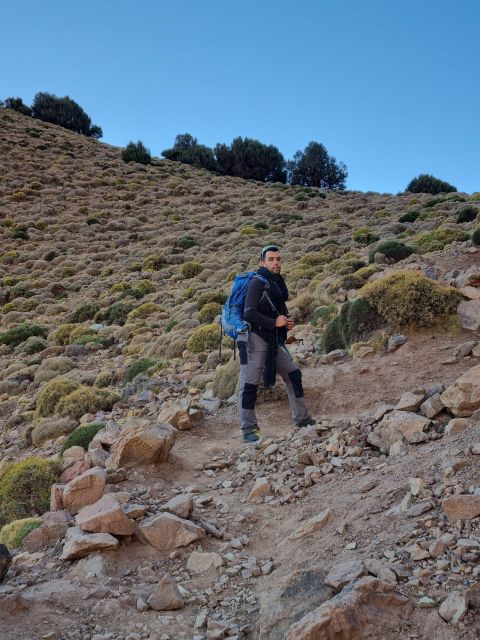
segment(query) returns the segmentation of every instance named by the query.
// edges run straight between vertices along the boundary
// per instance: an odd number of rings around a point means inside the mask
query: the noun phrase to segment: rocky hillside
[[[362,638],[478,638],[480,603],[480,281],[479,252],[470,238],[478,223],[478,195],[456,194],[446,196],[337,193],[223,177],[160,159],[149,165],[125,164],[118,149],[7,110],[0,110],[0,239],[0,543],[0,619],[2,637],[93,640],[253,638],[271,639]],[[319,422],[293,434],[282,384],[262,394],[258,412],[264,439],[258,447],[241,443],[234,403],[237,367],[227,340],[219,357],[217,315],[235,273],[256,266],[259,249],[271,241],[282,247],[295,327],[289,347],[303,367],[307,400]]]

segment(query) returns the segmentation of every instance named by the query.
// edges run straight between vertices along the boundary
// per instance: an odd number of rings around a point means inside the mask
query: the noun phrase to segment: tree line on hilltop
[[[188,133],[176,135],[173,147],[162,151],[162,156],[169,160],[188,164],[224,175],[233,176],[265,182],[276,182],[335,190],[345,190],[348,173],[346,165],[330,155],[322,142],[310,141],[305,148],[296,152],[291,160],[286,160],[277,146],[265,144],[256,139],[236,137],[231,144],[219,143],[212,148],[198,143],[197,139]],[[68,96],[61,97],[45,92],[39,92],[35,96],[31,107],[23,103],[22,99],[10,97],[0,102],[0,107],[16,110],[22,114],[64,127],[80,134],[97,139],[103,137],[102,129],[93,123],[82,107]],[[429,193],[434,194],[457,191],[456,187],[429,174],[421,174],[410,182],[404,191],[415,193]],[[127,162],[134,161],[149,165],[151,161],[151,154],[142,141],[129,143],[122,153],[123,159]]]

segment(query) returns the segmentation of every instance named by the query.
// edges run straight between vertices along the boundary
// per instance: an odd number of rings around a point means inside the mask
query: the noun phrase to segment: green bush
[[[458,190],[454,186],[431,175],[427,174],[422,174],[410,181],[405,190],[412,193],[429,193],[435,195],[441,193],[455,192]]]
[[[421,213],[418,211],[410,211],[408,212],[407,212],[401,216],[400,215],[399,221],[400,223],[415,222]]]
[[[368,334],[382,326],[384,322],[375,309],[370,306],[364,299],[357,298],[343,304],[338,315],[332,320],[328,324],[322,336],[321,347],[324,353],[337,349],[347,349],[353,343],[365,338]]]
[[[316,308],[313,314],[311,321],[313,325],[320,326],[333,319],[337,314],[337,309],[336,305],[324,305]]]
[[[144,318],[149,316],[149,315],[158,313],[162,311],[162,307],[155,303],[151,302],[147,302],[137,307],[130,311],[127,317],[127,320],[130,321],[140,318]]]
[[[397,240],[385,240],[376,245],[369,253],[369,262],[373,264],[376,253],[380,253],[386,256],[386,258],[393,259],[397,262],[400,260],[404,259],[412,254],[416,251],[414,247],[405,244]]]
[[[44,338],[47,336],[47,330],[45,327],[35,324],[29,324],[23,323],[0,334],[0,344],[4,344],[13,347],[17,346],[32,336],[38,336]]]
[[[211,303],[215,302],[222,305],[227,301],[228,295],[224,292],[219,290],[217,291],[213,291],[205,292],[199,295],[197,302],[200,311],[206,303]]]
[[[367,284],[360,290],[359,295],[370,304],[383,319],[394,329],[409,325],[422,326],[432,326],[443,316],[455,313],[458,305],[464,298],[456,289],[443,287],[417,271],[407,270],[393,273],[379,280]]]
[[[98,422],[94,423],[89,423],[81,425],[69,434],[63,443],[60,452],[62,453],[69,448],[75,446],[80,446],[87,451],[91,441],[94,437],[101,429],[105,428],[105,424]]]
[[[206,303],[202,308],[199,313],[199,319],[201,323],[212,323],[215,319],[222,311],[222,304],[215,302]]]
[[[26,229],[22,227],[17,227],[11,231],[11,236],[13,239],[17,239],[28,240],[29,237]]]
[[[219,365],[215,370],[212,387],[215,397],[222,399],[226,399],[232,396],[235,392],[239,375],[239,358],[234,359],[233,357],[224,365]]]
[[[188,279],[194,277],[200,273],[204,269],[200,263],[194,261],[190,261],[182,264],[181,272],[184,278]]]
[[[379,236],[375,233],[368,227],[361,227],[353,233],[353,239],[357,242],[363,245],[368,245],[379,240]]]
[[[144,295],[155,292],[157,289],[155,283],[150,280],[146,279],[142,279],[137,283],[136,288],[137,289]]]
[[[425,231],[410,240],[415,246],[419,248],[422,253],[427,253],[442,250],[447,245],[455,241],[465,241],[469,239],[469,234],[461,229],[439,228],[429,231]]]
[[[95,316],[95,320],[98,322],[103,322],[108,325],[118,325],[123,326],[127,319],[128,315],[133,308],[131,304],[116,302],[104,310],[100,310]]]
[[[183,250],[189,249],[197,244],[196,240],[190,236],[186,235],[179,239],[178,243],[177,241],[177,246]]]
[[[478,227],[473,231],[472,236],[472,240],[475,246],[480,246],[480,227]]]
[[[58,471],[55,465],[51,462],[38,457],[30,457],[8,465],[0,475],[0,523],[4,524],[19,519],[42,514],[48,510],[50,503],[50,487],[58,480]]]
[[[33,417],[34,421],[46,417],[54,415],[56,407],[60,400],[74,391],[79,388],[80,384],[72,379],[56,377],[45,385],[40,391],[36,398],[35,412]]]
[[[219,345],[220,335],[220,327],[214,323],[203,325],[193,331],[187,342],[187,349],[195,353],[200,353],[209,349],[213,349]]]
[[[114,404],[120,401],[121,396],[113,390],[107,389],[100,389],[81,385],[69,394],[62,397],[55,408],[55,413],[72,417],[79,420],[85,413],[94,413],[99,410],[107,411],[111,410]]]
[[[94,303],[85,303],[77,306],[70,316],[69,323],[82,323],[94,318],[99,309],[98,304]]]
[[[136,144],[132,140],[122,152],[122,159],[126,162],[136,162],[145,165],[151,164],[151,156],[150,152],[140,140]]]
[[[161,254],[153,254],[146,257],[143,261],[141,265],[141,270],[146,271],[159,271],[164,268],[167,264],[167,260],[165,256]]]
[[[466,222],[470,222],[475,220],[478,214],[478,209],[475,207],[470,205],[464,207],[457,212],[455,219],[458,224]]]
[[[162,366],[166,364],[164,360],[157,358],[143,357],[130,364],[127,368],[125,379],[127,383],[131,382],[138,374],[143,373],[149,373],[151,369],[157,370]]]
[[[21,547],[26,536],[34,530],[42,525],[43,523],[42,519],[38,518],[23,518],[25,519],[15,520],[8,524],[4,525],[0,531],[0,543],[5,545],[10,549],[17,549]]]

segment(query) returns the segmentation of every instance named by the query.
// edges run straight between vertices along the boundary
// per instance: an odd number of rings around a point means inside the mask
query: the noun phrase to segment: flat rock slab
[[[116,499],[111,495],[107,494],[93,504],[82,508],[76,517],[76,523],[78,527],[84,531],[96,533],[109,533],[117,535],[132,535],[135,529],[135,522],[126,515],[122,507]]]
[[[332,566],[325,579],[325,584],[336,590],[342,589],[345,585],[367,573],[366,567],[362,561],[358,560],[353,560],[349,561],[341,562]]]
[[[193,551],[187,562],[187,570],[193,573],[203,573],[221,567],[223,564],[223,560],[221,556],[214,552],[201,552]]]
[[[163,577],[149,598],[147,602],[151,609],[158,611],[169,611],[178,609],[184,607],[184,599],[174,579],[167,572]]]
[[[327,509],[319,513],[318,515],[311,518],[298,528],[290,535],[288,539],[293,540],[297,539],[314,532],[324,528],[327,523],[332,519],[333,515],[332,509]]]
[[[106,480],[107,474],[104,468],[95,467],[86,471],[74,479],[65,486],[62,497],[64,509],[73,515],[79,512],[83,507],[96,502],[100,499],[103,494],[106,484]]]
[[[467,417],[473,414],[476,409],[480,408],[480,364],[468,370],[443,392],[441,396],[441,400],[446,407],[457,417]]]
[[[188,520],[183,519],[173,514],[167,513],[163,513],[146,519],[139,526],[140,533],[146,540],[150,544],[159,551],[164,551],[187,545],[205,536],[205,530],[201,527]]]
[[[148,464],[166,462],[178,432],[171,424],[150,424],[142,421],[131,425],[122,431],[120,438],[111,446],[111,455],[107,462],[107,468],[114,469],[124,466],[139,466]]]
[[[442,506],[450,522],[455,522],[459,520],[469,520],[478,517],[480,514],[480,495],[476,494],[472,495],[465,495],[453,495],[447,498],[443,501]]]
[[[370,576],[359,579],[352,587],[347,587],[338,595],[327,601],[295,623],[291,625],[284,640],[329,640],[335,638],[349,640],[358,640],[366,636],[369,631],[377,632],[380,627],[383,633],[388,629],[398,626],[403,607],[407,601],[405,597],[395,592],[392,586],[376,578]]]
[[[117,539],[108,533],[95,533],[91,534],[83,532],[79,527],[73,527],[68,529],[65,543],[61,557],[64,560],[74,560],[86,556],[95,551],[103,551],[116,549],[119,543]]]

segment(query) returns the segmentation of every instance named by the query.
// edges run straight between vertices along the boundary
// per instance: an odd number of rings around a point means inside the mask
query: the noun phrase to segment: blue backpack
[[[249,323],[243,318],[245,302],[248,286],[253,277],[257,277],[269,288],[269,282],[262,276],[255,272],[246,272],[237,275],[234,280],[230,294],[222,309],[221,320],[222,333],[223,332],[235,341],[239,333],[249,330]]]

